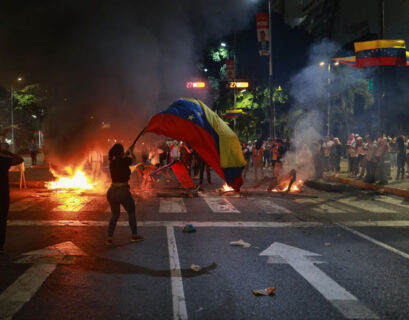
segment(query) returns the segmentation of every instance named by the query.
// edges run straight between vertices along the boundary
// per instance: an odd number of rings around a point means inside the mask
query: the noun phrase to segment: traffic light
[[[205,82],[186,82],[186,88],[205,88],[206,86]]]
[[[228,83],[228,87],[232,89],[245,89],[249,87],[249,82],[247,81],[229,81]]]

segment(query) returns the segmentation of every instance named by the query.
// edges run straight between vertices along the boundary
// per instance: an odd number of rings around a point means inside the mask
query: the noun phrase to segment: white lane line
[[[381,206],[378,205],[380,204],[375,203],[372,201],[366,201],[361,199],[357,199],[351,200],[354,198],[343,198],[341,199],[336,199],[336,201],[361,210],[367,211],[375,213],[396,213],[396,210],[389,209]]]
[[[0,298],[0,319],[11,320],[16,313],[20,310],[23,305],[31,299],[51,273],[55,270],[57,264],[34,264],[17,279],[14,283],[1,293]]]
[[[178,198],[174,197],[175,198],[160,198],[160,201],[159,212],[164,213],[186,213],[187,211],[186,207],[182,198]]]
[[[185,299],[181,272],[179,259],[174,231],[173,226],[167,226],[167,233],[169,254],[169,258],[171,278],[172,301],[173,303],[173,320],[184,320],[188,318]]]
[[[297,227],[305,228],[328,227],[338,227],[338,224],[329,222],[317,222],[311,221],[301,222],[274,222],[252,221],[188,221],[196,227],[217,227],[234,228],[238,227],[247,228],[288,228]],[[97,220],[8,220],[8,226],[56,226],[79,227],[105,227],[109,224],[107,220],[95,221]],[[405,220],[395,220],[393,221],[343,221],[341,225],[352,227],[409,227],[409,221]],[[183,227],[186,223],[186,221],[137,221],[138,225],[148,227],[168,226]],[[117,226],[120,227],[129,227],[128,221],[118,221]]]
[[[381,247],[401,256],[407,259],[409,259],[409,254],[408,254],[397,249],[384,243],[373,238],[360,232],[355,230],[348,227],[343,224],[338,224],[337,222],[337,225],[343,229],[348,231],[358,236],[375,244]]]
[[[212,211],[215,213],[240,213],[240,211],[235,208],[227,199],[220,197],[203,197],[204,200]]]
[[[288,209],[277,204],[273,199],[267,198],[247,198],[250,200],[258,207],[266,213],[269,214],[277,214],[288,213],[292,213],[292,211]]]

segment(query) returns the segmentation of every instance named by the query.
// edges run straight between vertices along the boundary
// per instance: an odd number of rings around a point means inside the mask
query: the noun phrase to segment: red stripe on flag
[[[196,186],[191,178],[188,173],[184,165],[181,161],[176,161],[171,167],[176,177],[182,186],[186,188],[190,188],[192,189],[196,188]]]
[[[405,66],[406,64],[406,59],[405,59],[401,57],[372,57],[370,58],[364,58],[358,59],[356,60],[357,64],[360,68],[364,67],[377,66],[387,65],[392,66]]]

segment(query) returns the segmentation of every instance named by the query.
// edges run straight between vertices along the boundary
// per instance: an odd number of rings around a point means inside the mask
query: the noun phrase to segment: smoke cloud
[[[3,16],[8,33],[15,37],[24,36],[29,53],[4,33],[0,37],[10,44],[10,54],[16,54],[22,61],[22,69],[29,71],[36,80],[48,84],[52,89],[54,100],[44,124],[47,157],[56,164],[72,161],[89,146],[101,143],[102,139],[115,138],[126,143],[132,140],[145,125],[153,114],[164,109],[173,101],[182,96],[195,95],[185,89],[185,82],[202,75],[197,67],[206,42],[219,39],[246,26],[254,15],[258,5],[257,1],[241,0],[187,0],[125,1],[115,2],[109,1],[87,2],[78,0],[54,1],[48,0],[41,3],[7,4],[9,12],[15,12],[14,16]],[[101,131],[102,122],[109,124],[110,128]],[[211,97],[200,94],[200,98],[211,102]]]

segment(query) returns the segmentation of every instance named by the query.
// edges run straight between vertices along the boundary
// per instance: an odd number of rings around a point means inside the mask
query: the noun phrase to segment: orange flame
[[[274,192],[282,192],[287,191],[290,181],[290,179],[286,179],[286,180],[281,181],[279,185],[275,188],[270,191]],[[303,187],[303,181],[301,180],[297,180],[299,181],[296,181],[292,184],[291,189],[289,192],[300,192],[302,187]]]
[[[74,173],[70,167],[66,167],[65,169],[69,176],[62,176],[53,172],[52,173],[55,177],[59,178],[55,181],[51,181],[46,183],[46,187],[50,190],[61,189],[69,189],[74,191],[93,190],[97,184],[92,182],[81,169],[76,169]]]
[[[228,185],[226,184],[224,184],[222,188],[224,192],[233,191],[234,191],[234,189]]]

